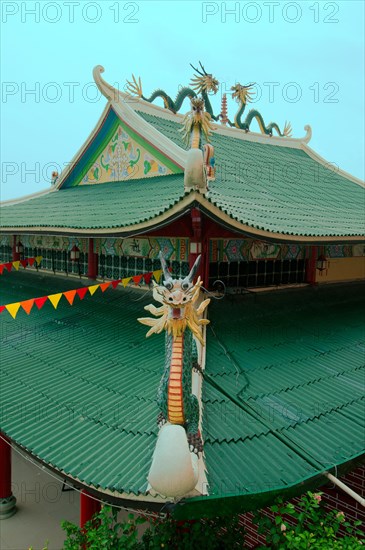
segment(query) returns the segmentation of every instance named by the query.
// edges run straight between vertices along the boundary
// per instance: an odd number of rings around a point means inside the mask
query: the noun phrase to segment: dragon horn
[[[195,71],[202,76],[204,76],[204,74],[198,69],[191,64],[190,65],[193,69]]]
[[[163,256],[161,250],[159,253],[159,257],[163,271],[165,282],[172,278],[170,273],[168,270],[166,262]]]
[[[199,62],[200,66],[203,71],[204,75],[207,75],[207,73],[204,67],[200,61]]]
[[[193,282],[193,280],[198,270],[201,260],[201,255],[199,255],[196,260],[187,278],[190,282]]]

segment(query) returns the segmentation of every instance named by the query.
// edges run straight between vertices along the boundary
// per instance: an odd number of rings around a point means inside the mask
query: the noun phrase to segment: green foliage
[[[149,526],[143,535],[139,537],[137,526],[146,522],[144,518],[135,518],[133,514],[129,514],[127,521],[117,522],[117,510],[104,506],[99,514],[94,517],[92,521],[86,523],[83,529],[67,521],[62,522],[62,527],[66,533],[67,537],[64,543],[63,550],[79,550],[83,547],[94,550],[117,550],[122,549],[145,550],[155,550],[160,548],[183,550],[192,550],[199,546],[203,549],[216,550],[228,548],[242,548],[244,537],[243,527],[239,525],[238,515],[228,518],[221,517],[202,521],[177,521],[170,517],[163,520],[158,518],[150,521]]]
[[[360,521],[351,522],[346,520],[344,513],[336,510],[326,511],[322,501],[321,493],[314,493],[309,492],[302,496],[296,508],[290,503],[285,503],[282,499],[278,499],[276,504],[270,507],[273,518],[267,516],[261,511],[257,512],[253,520],[258,526],[258,533],[266,535],[267,546],[261,546],[261,548],[269,548],[281,550],[302,550],[310,548],[312,550],[358,550],[365,542],[364,533],[357,528],[361,525]],[[340,535],[339,531],[341,527],[344,534]]]
[[[86,548],[96,550],[143,549],[143,547],[138,541],[138,533],[137,526],[145,522],[144,518],[135,518],[133,514],[129,514],[128,520],[121,522],[117,522],[117,509],[106,506],[104,506],[99,513],[95,515],[93,519],[85,524],[83,529],[67,521],[62,522],[62,528],[66,531],[67,539],[65,540],[63,550],[78,550],[82,548]]]
[[[126,520],[118,522],[116,509],[106,506],[82,529],[66,520],[61,526],[66,532],[67,537],[62,550],[79,550],[85,548],[93,550],[155,550],[163,548],[167,550],[193,550],[198,547],[203,550],[244,549],[244,528],[239,522],[239,516],[219,517],[197,521],[178,521],[170,517],[149,520],[147,528],[142,535],[137,528],[142,524],[147,524],[147,520],[130,514]],[[347,521],[344,513],[333,509],[327,512],[321,498],[321,493],[308,493],[302,496],[296,508],[292,503],[285,503],[281,498],[270,508],[271,516],[267,516],[264,511],[257,512],[253,520],[258,526],[258,532],[266,536],[266,546],[260,547],[281,550],[357,550],[365,544],[365,535],[359,528],[361,522],[357,521],[353,522]]]
[[[143,549],[148,550],[155,550],[163,548],[174,550],[192,550],[199,548],[213,550],[243,548],[244,534],[243,528],[239,523],[239,515],[228,517],[220,517],[209,519],[202,521],[177,521],[170,517],[162,521],[158,520],[154,522],[142,537]]]

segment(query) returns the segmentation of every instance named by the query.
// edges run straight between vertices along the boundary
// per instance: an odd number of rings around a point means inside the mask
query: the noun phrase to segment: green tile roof
[[[249,294],[243,297],[228,297],[220,302],[213,302],[210,307],[211,323],[208,327],[207,348],[207,377],[203,386],[203,398],[205,405],[203,424],[208,481],[217,497],[222,496],[222,486],[227,496],[237,496],[238,486],[248,501],[250,494],[278,490],[284,493],[300,482],[315,476],[318,471],[340,466],[350,460],[365,454],[364,383],[365,351],[364,316],[364,285],[345,287],[341,285],[330,288],[306,288],[273,293]],[[263,493],[258,499],[265,502]]]
[[[213,216],[219,218],[222,212],[228,215],[231,222],[242,224],[237,229],[254,233],[258,230],[276,234],[305,237],[362,237],[365,232],[364,212],[365,189],[338,173],[327,169],[300,149],[250,141],[213,133],[212,140],[215,150],[217,173],[216,180],[210,183],[210,191],[206,198],[197,195],[202,209],[210,210],[214,206]],[[171,210],[184,196],[183,174],[95,185],[85,185],[70,189],[64,189],[12,205],[4,205],[0,212],[0,228],[10,231],[14,228],[35,228],[40,231],[46,231],[48,227],[57,228],[61,233],[63,228],[86,230],[118,230],[123,234],[123,228],[150,221],[162,214]],[[180,123],[149,114],[138,113],[147,121],[174,142],[182,146]],[[185,209],[188,203],[184,201],[179,210]],[[194,193],[189,197],[194,200]]]
[[[207,333],[207,367],[203,387],[205,456],[210,496],[190,499],[176,514],[206,515],[215,514],[218,498],[223,509],[248,509],[267,502],[278,492],[299,493],[312,484],[319,485],[326,480],[317,473],[336,466],[339,471],[364,452],[363,384],[365,339],[363,329],[364,293],[359,285],[351,286],[265,293],[225,299],[211,304],[209,312],[211,323]],[[1,315],[1,429],[15,441],[49,465],[79,479],[87,485],[134,494],[144,493],[157,433],[156,420],[158,412],[155,399],[164,359],[164,336],[160,335],[146,339],[144,327],[136,320],[152,297],[132,290],[108,290],[104,295],[98,292],[71,307],[62,299],[56,312],[48,302],[40,312],[35,308],[29,316],[20,311],[15,322],[5,310]],[[78,280],[20,272],[2,275],[1,304],[77,287]]]
[[[0,213],[0,227],[50,227],[86,229],[118,228],[139,223],[155,217],[168,209],[184,195],[183,182],[183,175],[169,175],[156,177],[95,185],[86,185],[57,191],[16,204],[2,207]]]
[[[77,477],[85,483],[111,489],[136,493],[144,492],[147,485],[146,478],[155,444],[157,407],[155,397],[163,359],[163,337],[148,341],[145,337],[145,330],[136,320],[150,297],[138,301],[139,295],[132,292],[111,290],[103,294],[99,291],[92,297],[86,297],[83,302],[76,300],[72,308],[62,299],[56,312],[48,302],[39,312],[35,307],[29,317],[21,311],[14,322],[7,314],[1,316],[1,395],[2,409],[1,428],[33,454],[52,466]],[[71,280],[17,273],[2,280],[1,303],[8,303],[23,297],[33,297],[64,289],[79,288],[80,282],[76,279]]]
[[[318,236],[349,236],[364,235],[365,227],[364,215],[365,189],[339,174],[324,167],[314,160],[303,150],[248,141],[213,133],[211,142],[215,149],[217,176],[216,181],[209,184],[210,189],[209,200],[233,219],[257,229],[291,235]],[[181,134],[179,130],[181,123],[139,112],[143,118],[174,142],[182,146]]]

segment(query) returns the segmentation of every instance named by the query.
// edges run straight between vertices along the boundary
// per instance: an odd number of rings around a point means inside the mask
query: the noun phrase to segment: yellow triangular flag
[[[14,319],[15,319],[17,314],[20,307],[20,302],[16,303],[12,303],[5,306],[8,311],[13,318]]]
[[[122,282],[123,287],[126,287],[130,281],[132,277],[128,277],[130,278],[123,278],[121,282]]]
[[[62,293],[56,293],[58,294],[49,295],[48,298],[51,302],[54,308],[57,309],[58,304],[62,296]]]
[[[159,282],[162,274],[162,270],[155,270],[157,271],[153,271],[153,277],[155,278],[156,282]]]
[[[19,270],[20,262],[21,261],[13,261],[12,263],[14,268],[17,270]]]
[[[95,285],[93,285],[88,287],[88,289],[91,295],[93,295],[98,288],[99,288],[99,284]]]
[[[36,263],[39,265],[43,258],[42,256],[37,256],[36,258],[35,256]]]

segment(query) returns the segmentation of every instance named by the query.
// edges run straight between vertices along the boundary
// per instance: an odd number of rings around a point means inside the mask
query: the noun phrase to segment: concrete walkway
[[[65,539],[65,533],[61,528],[61,520],[68,520],[78,524],[79,520],[79,493],[75,491],[62,492],[62,480],[56,479],[48,474],[46,470],[32,464],[13,450],[12,455],[13,463],[13,493],[17,500],[17,513],[10,518],[0,522],[0,550],[27,550],[31,547],[35,550],[42,550],[48,540],[48,550],[61,550]]]

